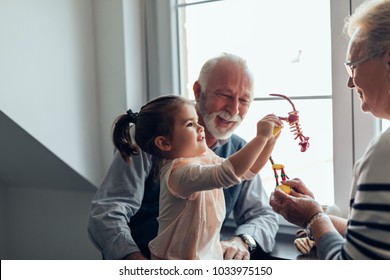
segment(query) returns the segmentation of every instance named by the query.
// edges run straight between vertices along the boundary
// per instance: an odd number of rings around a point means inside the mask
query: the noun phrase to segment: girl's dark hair
[[[123,159],[127,162],[130,160],[130,156],[139,154],[139,148],[145,152],[159,157],[163,157],[162,151],[155,145],[154,141],[157,136],[164,136],[170,138],[173,134],[174,120],[175,116],[180,110],[184,104],[192,104],[191,101],[180,96],[174,95],[165,95],[152,100],[141,107],[140,113],[134,113],[130,110],[125,114],[119,116],[115,121],[113,127],[113,143],[120,153]],[[135,143],[130,134],[130,128],[133,123],[135,126]]]

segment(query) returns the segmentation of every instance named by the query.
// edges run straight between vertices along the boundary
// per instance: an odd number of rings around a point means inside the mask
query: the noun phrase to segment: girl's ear
[[[168,138],[163,136],[157,136],[154,141],[155,144],[160,150],[165,151],[169,151],[173,148],[172,147]]]

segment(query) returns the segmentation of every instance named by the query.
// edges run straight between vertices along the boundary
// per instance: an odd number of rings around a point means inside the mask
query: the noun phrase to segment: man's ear
[[[154,141],[155,144],[160,150],[165,151],[169,151],[173,148],[172,147],[168,138],[163,136],[157,136]]]
[[[200,99],[201,95],[201,87],[198,81],[195,81],[194,86],[193,84],[193,88],[194,96],[197,103]]]
[[[388,51],[387,49],[386,55],[387,61],[390,65],[390,49]]]
[[[387,70],[389,78],[390,78],[390,49],[386,51],[385,57],[387,64]]]

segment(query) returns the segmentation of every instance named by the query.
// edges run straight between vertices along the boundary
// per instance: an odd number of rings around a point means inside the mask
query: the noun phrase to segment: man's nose
[[[233,98],[233,99],[230,100],[226,106],[226,110],[233,116],[238,115],[239,113],[239,108],[240,104],[238,99]]]

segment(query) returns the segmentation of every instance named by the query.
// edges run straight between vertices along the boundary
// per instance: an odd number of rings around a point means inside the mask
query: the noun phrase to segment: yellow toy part
[[[276,127],[274,127],[273,132],[274,137],[275,136],[281,131],[282,127],[280,126]]]
[[[276,186],[276,189],[279,189],[283,191],[288,194],[291,194],[291,187],[286,185],[282,185],[284,184]]]
[[[284,169],[284,165],[282,164],[272,164],[272,168],[276,170],[279,170]]]

